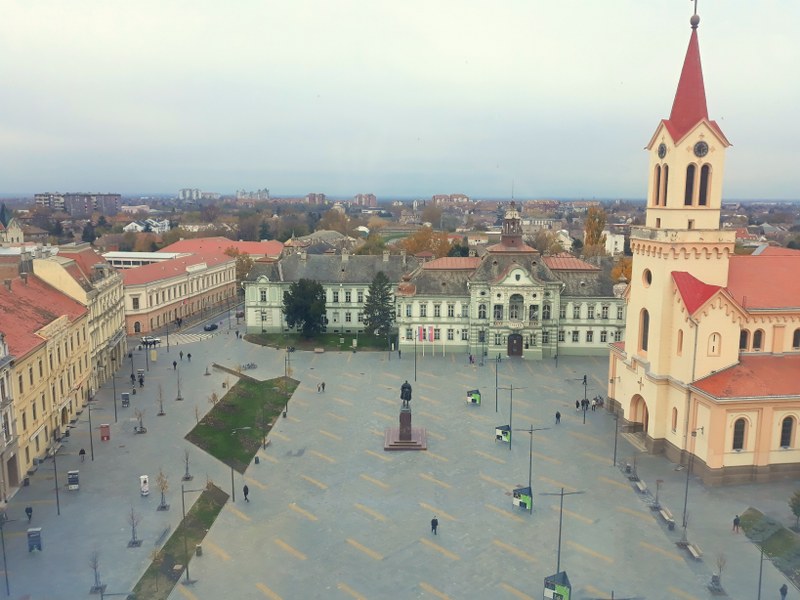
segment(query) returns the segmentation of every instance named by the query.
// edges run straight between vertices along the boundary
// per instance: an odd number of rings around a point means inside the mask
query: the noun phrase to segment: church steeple
[[[666,124],[674,140],[677,141],[685,135],[690,129],[703,120],[708,120],[708,114],[697,32],[699,17],[695,14],[691,19],[692,29],[689,43],[671,112],[670,117]]]

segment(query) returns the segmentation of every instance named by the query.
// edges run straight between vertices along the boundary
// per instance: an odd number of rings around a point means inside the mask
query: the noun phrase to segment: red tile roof
[[[477,268],[481,261],[480,257],[444,257],[427,262],[423,265],[423,269],[430,270],[473,270]]]
[[[12,279],[10,292],[4,285],[0,285],[0,331],[6,335],[10,353],[19,358],[24,356],[43,343],[45,339],[34,333],[65,314],[73,322],[85,315],[87,311],[85,307],[32,274],[27,274],[27,284],[19,277]]]
[[[188,266],[204,263],[209,267],[230,263],[235,263],[235,258],[221,253],[215,254],[196,254],[186,257],[173,259],[124,270],[122,272],[124,286],[150,283],[175,277],[186,272]]]
[[[721,289],[720,286],[711,285],[704,283],[687,272],[683,272],[673,271],[671,275],[677,287],[682,299],[690,314],[692,314],[712,296]]]
[[[800,309],[800,252],[788,253],[777,248],[774,253],[766,249],[763,253],[755,255],[735,255],[730,257],[727,289],[733,298],[747,310],[756,309]]]
[[[624,352],[625,346],[625,342],[623,341],[619,341],[621,342],[614,342],[610,344],[613,347],[619,350]]]
[[[800,380],[797,376],[800,371],[800,354],[780,356],[742,356],[739,364],[694,382],[695,387],[717,398],[744,398],[764,396],[782,397],[793,396],[800,396]]]
[[[492,253],[527,253],[538,254],[537,250],[522,242],[518,245],[509,245],[511,244],[501,242],[488,247],[487,246],[486,251]]]
[[[74,252],[66,251],[62,247],[59,251],[58,256],[69,259],[74,260],[76,264],[68,266],[66,269],[74,279],[86,289],[90,289],[94,266],[97,264],[104,264],[108,265],[107,261],[93,249],[89,248]]]
[[[215,254],[222,253],[228,248],[233,247],[254,257],[261,256],[279,257],[283,249],[283,243],[273,240],[260,242],[246,241],[234,241],[221,236],[214,237],[194,238],[181,240],[161,249],[160,252],[177,252],[206,253]]]
[[[591,271],[599,271],[600,268],[577,258],[567,253],[564,253],[555,255],[542,257],[542,260],[549,269],[554,270]]]

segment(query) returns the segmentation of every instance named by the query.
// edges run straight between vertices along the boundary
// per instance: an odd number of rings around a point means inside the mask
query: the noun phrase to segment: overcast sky
[[[476,197],[510,197],[513,183],[516,198],[643,198],[646,192],[647,156],[643,150],[661,118],[668,117],[689,37],[690,0],[351,0],[238,0],[232,1],[0,0],[0,193],[100,191],[128,193],[173,193],[184,186],[229,194],[238,189],[269,188],[274,196],[315,192],[346,196],[370,191],[382,198],[461,192]],[[793,0],[699,0],[700,40],[709,110],[734,146],[727,153],[724,193],[726,199],[800,198],[799,129],[800,2]]]

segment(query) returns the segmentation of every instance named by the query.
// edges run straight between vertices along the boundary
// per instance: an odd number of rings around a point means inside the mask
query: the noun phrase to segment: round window
[[[649,287],[651,285],[652,281],[652,274],[650,270],[646,268],[643,272],[643,283],[645,287]]]

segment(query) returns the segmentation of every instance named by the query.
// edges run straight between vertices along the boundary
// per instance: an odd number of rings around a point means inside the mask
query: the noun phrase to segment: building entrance
[[[521,356],[523,347],[523,340],[522,335],[518,334],[510,334],[508,337],[507,352],[508,356]]]

